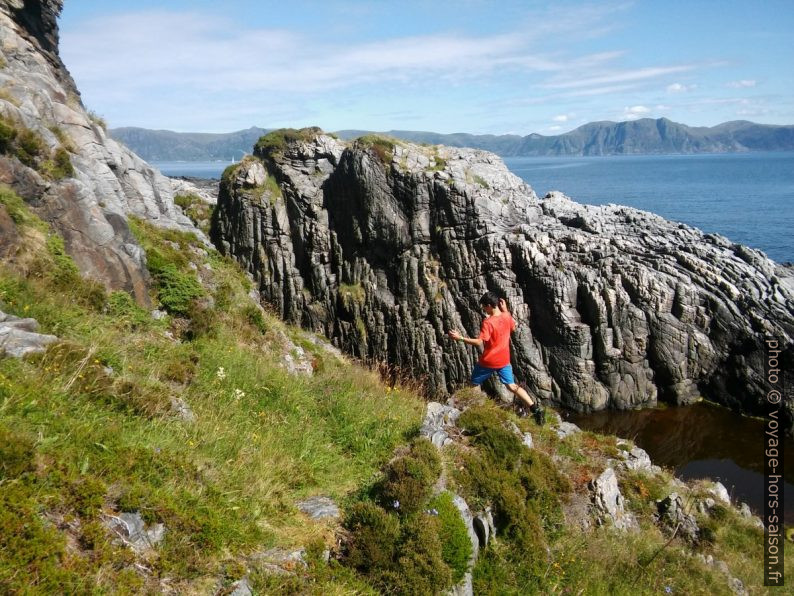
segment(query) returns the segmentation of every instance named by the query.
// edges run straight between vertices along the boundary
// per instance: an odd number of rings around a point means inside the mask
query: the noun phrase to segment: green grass
[[[346,304],[349,302],[361,305],[366,301],[366,292],[364,288],[360,283],[350,284],[341,283],[339,286],[339,295]]]
[[[45,234],[49,232],[50,227],[31,212],[22,198],[6,185],[0,185],[0,204],[4,205],[11,219],[18,225]],[[2,122],[0,122],[0,132],[2,129]]]
[[[42,137],[35,131],[27,128],[22,124],[4,117],[0,116],[0,153],[14,155],[25,165],[35,169],[51,180],[58,180],[75,176],[75,172],[70,159],[70,155],[68,150],[69,144],[65,143],[51,151]],[[54,133],[59,140],[65,136],[57,127],[53,127]]]
[[[279,155],[286,149],[287,145],[291,143],[311,140],[318,135],[323,134],[322,130],[316,127],[308,127],[310,128],[296,129],[288,128],[275,130],[260,137],[255,146],[255,154],[260,157],[269,157]]]
[[[467,530],[458,510],[454,505],[452,495],[448,492],[443,492],[432,499],[429,504],[429,508],[436,511],[441,524],[442,558],[452,571],[453,584],[459,583],[463,578],[468,567],[468,562],[472,552],[472,547]]]
[[[374,134],[360,136],[355,140],[355,144],[361,147],[371,150],[372,152],[382,164],[387,165],[391,164],[393,157],[395,148],[397,141],[388,137]]]
[[[264,186],[267,191],[270,198],[270,204],[274,205],[278,199],[282,197],[282,192],[280,187],[276,179],[271,175],[267,175]]]
[[[58,334],[63,341],[42,355],[22,360],[0,359],[0,434],[3,461],[0,477],[0,591],[127,593],[158,590],[156,576],[168,576],[181,591],[201,591],[221,576],[227,583],[240,578],[225,575],[229,569],[246,570],[247,554],[276,545],[291,547],[319,542],[331,547],[335,537],[326,525],[308,523],[293,503],[306,495],[325,494],[342,501],[368,484],[396,447],[417,430],[423,401],[406,391],[385,395],[377,376],[319,352],[312,357],[321,362],[315,377],[293,377],[278,366],[282,323],[260,312],[262,326],[251,320],[250,284],[237,265],[212,251],[205,258],[191,251],[194,239],[137,222],[137,235],[164,259],[186,270],[188,260],[211,264],[215,282],[203,290],[224,307],[210,311],[211,332],[191,340],[173,341],[164,332],[179,336],[185,320],[177,313],[161,321],[155,321],[125,293],[104,294],[101,307],[88,304],[76,288],[58,286],[55,259],[69,259],[58,245],[38,268],[42,275],[30,276],[5,266],[0,267],[0,310],[39,319],[43,332]],[[138,510],[148,522],[163,522],[167,528],[165,540],[152,555],[138,560],[130,550],[114,544],[100,522],[102,513]],[[314,568],[310,585],[363,586],[347,569]],[[170,396],[179,395],[195,412],[196,422],[186,423],[169,414]],[[47,228],[20,203],[5,199],[17,207],[19,226]],[[152,570],[147,576],[134,571],[136,561]],[[256,575],[254,584],[271,582]]]
[[[195,194],[179,194],[174,197],[174,203],[181,208],[187,217],[189,217],[196,227],[206,234],[209,233],[211,219],[214,208],[213,206],[205,202]]]
[[[669,494],[670,474],[650,476],[618,470],[620,488],[643,529],[637,534],[617,532],[607,526],[584,533],[562,522],[563,503],[574,491],[586,496],[585,481],[619,453],[614,438],[584,432],[560,441],[554,432],[497,407],[476,390],[461,391],[455,399],[470,406],[458,422],[467,431],[463,444],[438,453],[427,441],[415,439],[425,402],[407,389],[387,389],[375,373],[336,359],[250,302],[251,283],[235,263],[212,250],[204,252],[192,235],[158,229],[135,219],[130,224],[147,252],[155,281],[155,300],[168,288],[156,274],[167,267],[198,282],[193,266],[202,272],[200,313],[192,299],[187,308],[156,321],[125,292],[109,292],[79,275],[60,238],[12,191],[0,186],[0,201],[26,241],[15,260],[0,264],[0,311],[38,319],[42,331],[62,338],[45,353],[24,359],[0,358],[0,593],[160,593],[162,577],[178,593],[209,593],[247,574],[258,593],[361,594],[441,593],[462,576],[469,546],[449,493],[432,494],[444,461],[449,488],[464,496],[475,513],[491,505],[497,530],[473,571],[476,594],[590,594],[729,593],[724,575],[696,561],[697,552],[725,561],[753,594],[762,592],[761,533],[734,510],[722,507],[710,518],[697,514],[706,539],[695,547],[662,532],[653,524],[653,500]],[[114,542],[102,524],[103,515],[137,510],[147,522],[167,525],[165,540],[150,553],[140,555]],[[249,555],[273,546],[308,548],[308,567],[292,576],[272,576],[249,561]],[[310,522],[295,506],[297,499],[328,494],[344,508],[343,548],[337,550],[338,529],[325,522]],[[311,377],[293,377],[279,366],[285,333],[310,353],[316,373]],[[173,396],[185,401],[196,415],[192,423],[171,414]],[[532,434],[536,448],[529,451],[505,425],[509,420]],[[341,558],[325,564],[319,554],[329,547]],[[794,564],[791,548],[786,563]]]
[[[242,162],[237,162],[231,164],[224,169],[221,176],[221,185],[228,184],[231,179],[235,174],[237,170],[240,166]]]
[[[473,178],[475,183],[486,189],[488,189],[491,187],[485,179],[478,175],[474,175]]]
[[[44,175],[53,180],[57,180],[74,177],[75,171],[71,163],[69,153],[65,148],[60,147],[55,150],[52,158],[43,161],[40,165],[40,170]]]
[[[205,296],[206,292],[198,280],[195,271],[190,268],[190,262],[197,268],[195,261],[189,258],[191,246],[199,243],[193,234],[173,230],[161,231],[140,219],[130,218],[130,229],[147,253],[147,267],[154,281],[155,296],[161,306],[169,313],[182,316],[199,313],[201,309],[196,304],[197,300]]]

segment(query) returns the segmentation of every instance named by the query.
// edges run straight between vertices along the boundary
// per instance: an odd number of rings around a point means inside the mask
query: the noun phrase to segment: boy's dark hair
[[[481,297],[479,302],[481,306],[487,306],[496,307],[498,304],[498,299],[497,295],[492,292],[487,292]]]

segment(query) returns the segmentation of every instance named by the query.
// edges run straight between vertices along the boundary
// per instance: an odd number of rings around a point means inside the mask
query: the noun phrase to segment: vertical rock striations
[[[64,237],[67,249],[82,272],[114,288],[131,290],[141,302],[148,301],[146,271],[143,252],[131,235],[126,220],[128,215],[136,215],[163,226],[197,231],[173,203],[173,192],[169,181],[131,152],[108,137],[101,121],[86,111],[73,81],[58,55],[58,32],[56,23],[62,4],[61,0],[40,1],[0,0],[0,183],[9,185]]]
[[[225,173],[211,235],[222,251],[237,258],[258,280],[262,294],[285,319],[322,333],[356,356],[385,362],[423,378],[431,391],[445,391],[466,381],[477,355],[474,349],[446,340],[446,331],[456,326],[475,336],[482,321],[477,299],[488,289],[506,295],[519,325],[513,339],[513,363],[519,377],[538,396],[581,411],[654,405],[658,399],[683,404],[703,395],[745,412],[761,413],[764,390],[764,335],[774,335],[786,345],[783,361],[791,372],[794,308],[791,273],[756,251],[652,214],[621,206],[584,207],[557,193],[541,200],[493,154],[475,150],[419,146],[369,137],[348,146],[314,129],[273,133],[260,140],[253,157]],[[786,403],[787,426],[791,429],[792,403]]]

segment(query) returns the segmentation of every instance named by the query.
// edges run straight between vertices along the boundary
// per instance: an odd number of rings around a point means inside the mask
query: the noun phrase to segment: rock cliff
[[[211,233],[216,246],[242,263],[257,278],[262,296],[287,320],[327,335],[339,346],[360,357],[380,361],[423,378],[429,390],[443,393],[466,381],[478,352],[445,337],[451,327],[476,336],[482,318],[477,300],[488,289],[506,295],[519,326],[512,343],[514,369],[533,394],[579,411],[648,406],[660,400],[684,404],[702,395],[745,412],[760,413],[764,393],[764,335],[777,336],[786,346],[783,359],[791,383],[794,308],[792,274],[755,250],[639,210],[621,206],[583,206],[557,193],[541,200],[494,155],[477,150],[419,146],[370,136],[347,145],[314,129],[272,133],[259,141],[254,156],[224,173]],[[786,404],[787,427],[792,428],[792,402]]]
[[[86,110],[74,83],[58,54],[58,32],[56,21],[62,6],[61,0],[40,1],[0,0],[0,182],[10,186],[64,237],[67,249],[83,273],[104,283],[111,288],[123,288],[133,292],[140,302],[148,302],[146,267],[143,252],[131,235],[125,218],[136,214],[161,226],[195,230],[190,222],[173,203],[173,191],[168,180],[127,149],[108,137],[102,122]]]

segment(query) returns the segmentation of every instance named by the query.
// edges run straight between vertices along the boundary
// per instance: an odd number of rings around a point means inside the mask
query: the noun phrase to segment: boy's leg
[[[493,374],[494,370],[492,369],[481,366],[479,363],[476,363],[473,369],[470,381],[472,385],[476,386],[480,386],[484,382]]]
[[[509,364],[497,370],[501,382],[516,396],[524,402],[528,408],[532,409],[534,405],[534,402],[529,395],[523,388],[516,384],[513,375],[512,366]]]
[[[515,383],[505,384],[509,390],[526,404],[528,408],[533,409],[534,405],[534,402],[526,391],[521,387]]]
[[[536,423],[542,426],[545,422],[545,412],[540,405],[534,402],[525,389],[515,383],[511,365],[507,365],[498,371],[500,379],[507,388],[517,397],[526,404],[529,410],[533,413]]]

